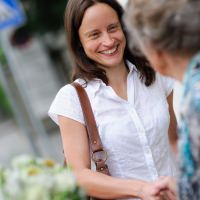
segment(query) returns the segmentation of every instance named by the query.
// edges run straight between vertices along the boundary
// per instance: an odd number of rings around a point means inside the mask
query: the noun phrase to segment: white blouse
[[[108,155],[107,163],[112,176],[124,178],[133,178],[146,180],[148,181],[155,180],[160,176],[174,176],[176,171],[175,163],[174,163],[170,149],[168,138],[169,119],[168,104],[166,98],[171,92],[173,88],[173,81],[170,79],[157,74],[156,75],[156,80],[151,86],[147,87],[139,79],[137,70],[134,65],[128,62],[128,64],[130,71],[127,79],[128,97],[127,101],[119,97],[111,87],[106,85],[100,80],[96,80],[89,82],[86,88],[86,91],[89,97],[94,114],[101,139],[104,147],[107,151]],[[79,100],[74,87],[69,84],[60,89],[49,110],[49,115],[58,125],[58,114],[75,120],[83,124],[85,124],[83,115]],[[78,79],[76,82],[83,83],[83,80]]]

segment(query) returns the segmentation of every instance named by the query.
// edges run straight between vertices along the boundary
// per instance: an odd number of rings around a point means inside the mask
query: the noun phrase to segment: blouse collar
[[[100,89],[101,87],[105,87],[107,85],[100,79],[97,78],[91,81],[87,84],[87,92],[94,97],[95,97],[95,96]],[[126,63],[129,69],[129,75],[133,73],[134,73],[134,71],[138,72],[138,71],[135,65],[130,62],[131,61],[126,60]],[[81,79],[79,79],[75,81],[77,82],[84,85],[85,83],[85,81]]]

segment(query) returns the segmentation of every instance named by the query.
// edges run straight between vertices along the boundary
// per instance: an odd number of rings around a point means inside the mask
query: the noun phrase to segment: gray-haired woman
[[[140,0],[129,1],[125,20],[129,28],[129,32],[143,52],[157,71],[164,75],[170,76],[180,81],[183,85],[182,98],[180,114],[179,140],[180,168],[180,174],[178,180],[178,193],[181,200],[200,200],[200,1],[198,0]]]

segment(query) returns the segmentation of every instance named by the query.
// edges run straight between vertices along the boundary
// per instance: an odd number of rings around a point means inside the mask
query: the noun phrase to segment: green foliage
[[[3,174],[3,169],[0,165],[0,187],[2,187],[5,182],[4,173]]]
[[[3,115],[5,117],[11,116],[12,114],[11,108],[8,100],[6,97],[2,87],[1,86],[0,84],[0,111]]]
[[[4,53],[2,48],[1,47],[0,45],[0,62],[3,66],[7,66],[7,61]]]
[[[4,116],[5,117],[11,116],[12,114],[11,108],[8,100],[0,83],[0,114]],[[6,68],[7,66],[7,61],[2,48],[0,46],[0,61],[1,67]]]
[[[35,32],[43,33],[51,31],[57,31],[64,26],[64,12],[67,2],[67,0],[47,0],[49,1],[41,0],[22,0],[22,2],[25,6],[25,11],[27,15],[28,19],[28,26]]]

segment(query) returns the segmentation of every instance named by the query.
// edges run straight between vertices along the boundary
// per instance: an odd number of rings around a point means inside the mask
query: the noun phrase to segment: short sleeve
[[[157,74],[157,78],[161,87],[161,88],[165,94],[166,97],[168,97],[170,93],[171,93],[174,88],[175,84],[175,80],[171,78],[164,76],[163,76],[158,73]]]
[[[58,116],[60,115],[77,121],[83,124],[85,124],[83,115],[78,96],[74,87],[69,84],[60,89],[53,101],[48,112],[48,113],[50,117],[55,123],[59,125],[58,120]]]

